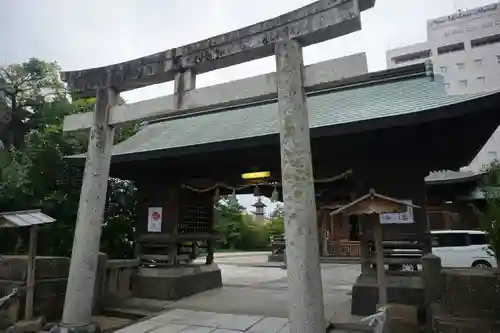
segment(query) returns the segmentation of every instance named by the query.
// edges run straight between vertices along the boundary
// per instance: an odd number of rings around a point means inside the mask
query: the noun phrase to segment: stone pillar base
[[[421,308],[425,307],[423,282],[420,276],[416,275],[405,274],[403,275],[388,275],[388,286],[387,290],[389,303],[394,303],[406,305],[412,305]],[[377,309],[378,299],[378,290],[377,279],[374,274],[361,274],[353,286],[352,293],[351,314],[361,316],[367,316],[375,313]]]
[[[49,332],[50,333],[100,333],[102,332],[98,325],[94,324],[96,323],[92,323],[87,325],[81,326],[73,326],[62,324],[60,324],[52,328]]]
[[[215,263],[211,265],[183,265],[172,267],[148,268],[141,267],[137,274],[133,277],[132,284],[132,293],[135,297],[168,300],[176,300],[208,290],[222,287],[221,271]]]

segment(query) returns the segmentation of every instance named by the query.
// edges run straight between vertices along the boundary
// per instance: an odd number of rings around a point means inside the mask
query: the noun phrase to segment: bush
[[[241,230],[241,236],[239,244],[237,244],[237,248],[243,250],[264,250],[268,249],[269,245],[269,235],[265,227],[265,226],[258,225],[253,222],[249,216],[250,220],[245,221]]]

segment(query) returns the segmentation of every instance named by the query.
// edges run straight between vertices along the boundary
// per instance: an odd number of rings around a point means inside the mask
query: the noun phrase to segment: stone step
[[[460,318],[462,319],[450,320],[446,320],[442,321],[438,319],[434,319],[434,327],[436,332],[443,333],[454,333],[458,332],[463,333],[495,333],[500,332],[500,322],[490,322],[482,320],[472,319],[468,319]]]
[[[131,297],[122,299],[117,303],[111,306],[112,307],[128,308],[139,309],[147,310],[153,312],[160,312],[164,310],[168,305],[172,303],[172,301],[152,299],[135,297]]]
[[[337,332],[354,332],[358,333],[365,332],[374,332],[373,328],[364,323],[342,322],[331,323],[328,332],[336,333]]]
[[[133,308],[127,307],[109,307],[102,310],[102,314],[106,316],[114,317],[132,320],[138,320],[152,315],[157,313],[146,309]]]
[[[432,307],[433,316],[432,317],[433,325],[436,332],[443,333],[454,333],[458,332],[463,333],[493,333],[500,332],[500,321],[489,320],[484,318],[456,317],[451,315],[441,306],[435,303]]]

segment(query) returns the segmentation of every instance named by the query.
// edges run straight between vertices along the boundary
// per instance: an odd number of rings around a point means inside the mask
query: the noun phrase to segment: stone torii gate
[[[341,36],[361,29],[360,12],[373,7],[375,0],[321,0],[270,20],[198,42],[119,64],[85,70],[62,73],[62,79],[67,82],[70,90],[76,96],[97,97],[94,112],[67,116],[64,121],[64,131],[91,129],[79,207],[62,323],[52,331],[59,332],[94,332],[96,328],[91,321],[92,296],[96,272],[102,222],[110,165],[114,128],[123,123],[183,116],[192,116],[201,112],[218,112],[221,107],[276,98],[278,102],[282,168],[283,197],[285,206],[285,225],[289,289],[289,313],[290,331],[294,333],[310,333],[325,332],[325,324],[318,247],[314,189],[311,157],[309,127],[305,90],[337,78],[329,66],[321,64],[303,67],[302,47]],[[195,75],[275,54],[277,72],[201,89],[195,89]],[[126,105],[117,105],[119,93],[172,80],[176,81],[173,95]]]

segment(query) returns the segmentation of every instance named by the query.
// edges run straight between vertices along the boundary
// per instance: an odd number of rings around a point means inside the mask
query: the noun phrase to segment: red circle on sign
[[[159,220],[160,218],[160,214],[157,212],[153,212],[152,214],[152,218],[155,220]]]

